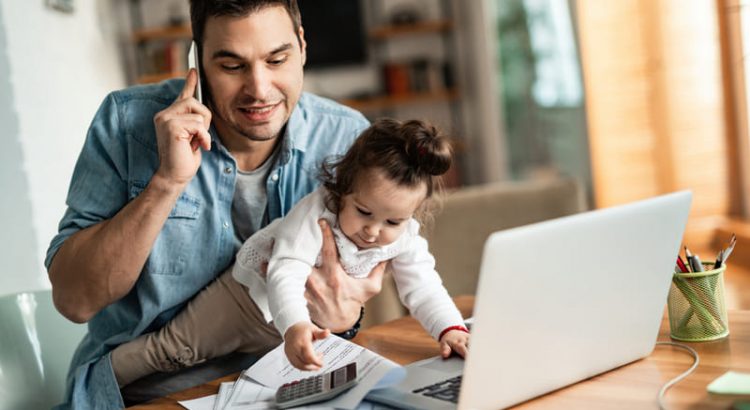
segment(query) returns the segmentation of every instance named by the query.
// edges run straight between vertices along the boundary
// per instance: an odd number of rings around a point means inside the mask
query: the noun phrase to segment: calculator
[[[276,395],[276,403],[277,407],[282,409],[304,405],[330,399],[342,393],[352,387],[357,383],[357,372],[356,363],[354,362],[332,371],[285,384],[278,388]]]

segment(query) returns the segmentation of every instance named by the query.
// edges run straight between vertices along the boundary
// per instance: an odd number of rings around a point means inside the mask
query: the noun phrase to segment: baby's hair
[[[427,188],[425,200],[442,190],[441,176],[447,172],[452,162],[452,149],[449,139],[438,131],[434,126],[419,120],[400,121],[387,118],[377,120],[359,136],[344,156],[332,161],[328,160],[322,165],[321,180],[328,193],[326,206],[334,213],[340,212],[343,197],[354,192],[358,183],[371,170],[380,170],[386,178],[404,187],[416,187],[423,182]]]

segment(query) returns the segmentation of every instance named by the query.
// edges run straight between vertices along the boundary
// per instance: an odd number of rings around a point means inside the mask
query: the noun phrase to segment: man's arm
[[[330,227],[324,220],[319,220],[320,225],[323,235],[323,243],[321,253],[321,266],[313,269],[307,281],[305,295],[312,320],[320,327],[329,329],[336,334],[350,329],[358,320],[361,307],[366,301],[381,291],[386,262],[382,262],[373,269],[367,278],[359,279],[349,276],[343,269],[340,263],[333,233]]]
[[[172,105],[156,115],[155,120],[160,165],[147,187],[137,198],[123,208],[111,219],[105,220],[71,235],[59,249],[49,267],[49,274],[55,306],[66,318],[79,323],[86,322],[103,308],[126,295],[134,285],[156,239],[177,199],[184,188],[196,173],[201,161],[201,152],[199,148],[210,149],[210,136],[207,131],[211,116],[210,111],[192,97],[197,83],[196,75],[191,70],[181,93]]]
[[[69,237],[60,248],[50,266],[49,273],[55,306],[66,317],[72,321],[82,323],[87,321],[103,308],[127,294],[137,279],[153,244],[161,229],[181,190],[155,176],[143,192],[113,217],[78,232]]]

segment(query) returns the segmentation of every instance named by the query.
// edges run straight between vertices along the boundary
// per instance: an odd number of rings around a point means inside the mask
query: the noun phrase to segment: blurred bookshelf
[[[452,104],[460,101],[461,95],[453,76],[453,62],[448,58],[441,59],[418,57],[396,60],[390,58],[383,50],[389,41],[401,38],[420,36],[440,36],[444,43],[451,42],[454,26],[453,21],[447,18],[404,23],[379,25],[369,30],[368,40],[375,51],[370,58],[370,63],[378,67],[382,76],[382,92],[370,95],[341,99],[340,102],[358,110],[375,115],[389,113],[400,107],[412,105],[441,104]]]
[[[386,25],[375,28],[370,31],[370,38],[377,40],[381,40],[401,36],[427,34],[450,32],[453,28],[453,21],[446,19],[440,19],[432,21],[422,21],[406,24],[394,24]]]
[[[175,78],[183,78],[187,76],[187,71],[170,71],[166,72],[153,74],[144,74],[139,76],[136,80],[138,84],[142,84],[157,83],[168,79]]]
[[[174,2],[167,19],[144,23],[145,18],[153,15],[152,4],[142,0],[131,0],[129,5],[130,9],[130,35],[129,41],[132,46],[134,55],[134,62],[131,73],[131,81],[138,84],[154,83],[170,78],[184,76],[187,71],[187,54],[192,38],[192,32],[189,22],[183,17],[182,6]]]
[[[190,26],[180,25],[182,26],[173,26],[139,29],[133,31],[131,39],[135,47],[137,65],[135,82],[139,84],[154,83],[170,78],[184,76],[187,71],[187,54],[192,37]]]
[[[192,36],[192,32],[190,26],[186,25],[179,25],[181,26],[157,27],[158,28],[141,29],[135,30],[132,35],[132,39],[135,44],[140,43],[157,40],[189,40]]]
[[[417,104],[437,103],[448,102],[458,100],[460,95],[457,89],[441,89],[441,90],[414,92],[406,92],[398,94],[388,95],[381,95],[369,97],[353,99],[343,99],[339,101],[344,104],[361,111],[370,111],[388,109],[397,106],[403,106]]]

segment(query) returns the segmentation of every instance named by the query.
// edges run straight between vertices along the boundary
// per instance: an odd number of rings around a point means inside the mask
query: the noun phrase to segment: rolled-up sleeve
[[[110,94],[101,105],[89,128],[84,145],[77,161],[73,174],[66,201],[67,209],[58,227],[58,233],[52,240],[47,251],[45,266],[49,267],[56,253],[68,237],[81,230],[112,217],[125,205],[128,199],[127,188],[127,150],[125,145],[126,137],[117,133],[128,132],[120,127],[120,107],[114,95]]]

